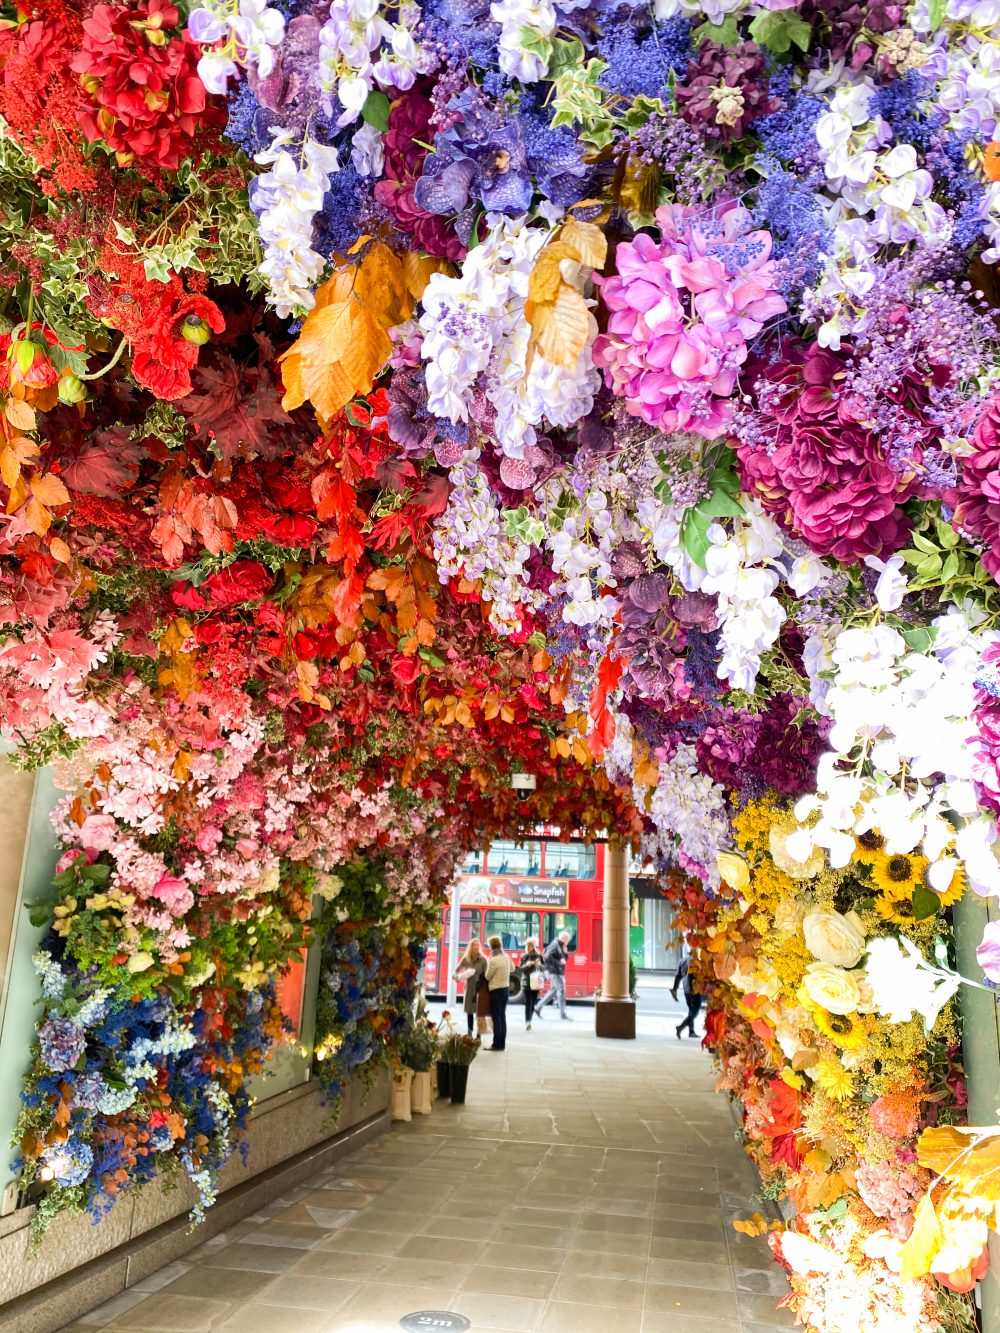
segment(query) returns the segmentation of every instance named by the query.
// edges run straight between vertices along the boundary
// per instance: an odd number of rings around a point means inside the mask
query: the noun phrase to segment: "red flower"
[[[70,64],[93,101],[78,112],[81,127],[89,142],[106,141],[115,152],[120,166],[137,159],[143,164],[176,171],[184,159],[191,156],[191,140],[200,129],[223,127],[226,117],[221,107],[211,103],[196,70],[201,48],[184,33],[168,36],[180,23],[177,8],[163,0],[150,0],[143,4],[97,5],[85,23],[82,48]]]
[[[318,526],[315,520],[303,515],[282,515],[269,515],[261,519],[260,530],[262,534],[279,545],[290,547],[303,547],[313,538]]]
[[[238,560],[206,579],[201,587],[215,607],[224,607],[261,599],[271,589],[273,578],[264,567],[256,561]]]
[[[767,1118],[765,1132],[768,1136],[777,1139],[797,1129],[801,1122],[801,1110],[799,1094],[781,1079],[773,1079],[769,1085]]]

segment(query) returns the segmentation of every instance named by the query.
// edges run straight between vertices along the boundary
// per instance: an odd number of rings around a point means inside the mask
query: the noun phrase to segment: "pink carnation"
[[[664,431],[689,430],[710,439],[722,434],[732,415],[730,399],[740,367],[747,356],[747,339],[759,335],[766,321],[788,309],[777,289],[769,232],[751,229],[750,212],[731,200],[709,212],[669,205],[656,211],[662,241],[644,233],[616,249],[617,274],[602,280],[602,296],[609,313],[607,332],[596,339],[594,357],[614,393],[625,398],[629,412]]]
[[[110,851],[119,838],[119,827],[116,820],[110,815],[94,814],[86,817],[81,825],[77,836],[80,843],[88,852]]]

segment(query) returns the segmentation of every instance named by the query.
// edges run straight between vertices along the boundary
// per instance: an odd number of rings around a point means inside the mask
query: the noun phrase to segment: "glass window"
[[[500,935],[504,950],[522,951],[528,937],[539,941],[539,916],[535,912],[512,910],[488,910],[486,914],[484,945],[492,934]]]
[[[568,843],[548,842],[546,846],[546,876],[550,878],[563,878],[587,880],[594,880],[596,873],[596,851],[594,846],[581,843]]]
[[[541,866],[541,844],[537,841],[521,843],[505,840],[493,843],[489,849],[487,869],[491,875],[539,875]]]
[[[483,864],[483,852],[478,849],[467,852],[460,868],[460,873],[473,874],[481,873]]]
[[[479,910],[462,908],[459,914],[459,939],[460,951],[463,952],[473,937],[480,936],[481,932],[480,926],[481,916]],[[450,909],[445,912],[445,925],[443,939],[444,947],[450,945],[451,935],[451,914]]]
[[[545,915],[545,943],[547,947],[559,934],[567,931],[570,935],[568,947],[570,953],[578,948],[578,914],[566,912],[550,912]]]

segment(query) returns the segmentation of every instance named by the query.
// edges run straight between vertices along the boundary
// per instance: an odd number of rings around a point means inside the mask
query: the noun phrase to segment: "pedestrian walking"
[[[480,1011],[478,1007],[479,989],[482,984],[485,993],[485,978],[487,963],[478,938],[472,938],[454,974],[454,978],[463,980],[465,984],[463,999],[463,1009],[466,1015],[468,1035],[472,1035],[475,1020]],[[486,1000],[486,1014],[488,1014],[488,994]]]
[[[676,1029],[676,1035],[679,1040],[686,1027],[691,1037],[696,1037],[695,1021],[701,1009],[703,1001],[703,996],[696,988],[690,969],[690,957],[682,960],[678,973],[683,986],[684,999],[687,1005],[687,1016]]]
[[[540,1000],[535,1011],[538,1018],[542,1018],[542,1009],[555,998],[558,1002],[561,1020],[569,1020],[566,1005],[566,987],[565,976],[570,936],[569,932],[562,932],[546,948],[543,955],[544,967],[552,982],[551,990]]]
[[[510,982],[513,963],[503,950],[501,937],[493,934],[488,941],[491,952],[487,962],[485,977],[489,992],[490,1013],[493,1025],[493,1043],[489,1049],[493,1051],[505,1051],[507,1031],[507,1021],[506,1014],[510,990]]]
[[[544,982],[544,969],[542,956],[537,949],[537,941],[530,937],[526,942],[520,965],[524,998],[526,1031],[531,1031],[534,1014]]]
[[[674,980],[671,987],[671,995],[674,1000],[678,1000],[678,990],[686,973],[686,967],[691,955],[690,947],[685,941],[682,946],[681,960],[676,971]]]

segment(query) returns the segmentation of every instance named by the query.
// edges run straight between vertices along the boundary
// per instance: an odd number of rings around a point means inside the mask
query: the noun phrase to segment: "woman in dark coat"
[[[522,975],[522,992],[524,996],[526,1030],[530,1031],[535,1010],[540,994],[540,989],[533,989],[531,983],[532,975],[544,976],[542,955],[537,951],[536,942],[532,937],[525,941],[525,948],[521,958],[519,969]]]

